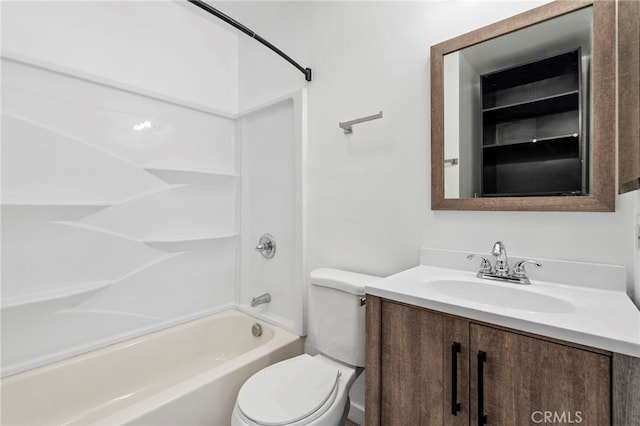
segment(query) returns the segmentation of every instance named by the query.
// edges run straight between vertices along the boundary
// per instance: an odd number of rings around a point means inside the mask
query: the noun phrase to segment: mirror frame
[[[640,3],[636,1],[618,1],[618,79],[619,83],[618,92],[618,149],[619,153],[618,164],[618,190],[620,194],[640,189]]]
[[[431,210],[541,211],[590,211],[611,212],[615,211],[616,175],[616,46],[615,42],[616,22],[616,1],[580,0],[558,0],[440,43],[431,47]],[[591,152],[592,188],[589,196],[555,196],[463,198],[455,199],[444,197],[444,76],[443,68],[444,55],[536,24],[593,5],[592,101],[592,127]]]

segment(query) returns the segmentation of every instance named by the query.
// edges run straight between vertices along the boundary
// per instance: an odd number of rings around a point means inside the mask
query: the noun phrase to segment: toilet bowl
[[[305,354],[277,363],[258,372],[245,383],[238,395],[232,416],[231,425],[257,426],[262,425],[285,425],[289,426],[308,425],[337,425],[343,423],[348,405],[348,392],[356,377],[356,369],[339,363],[322,355],[311,356]]]
[[[256,373],[245,382],[239,392],[231,418],[231,425],[258,426],[281,426],[318,425],[329,426],[343,424],[349,408],[349,390],[364,365],[364,285],[380,278],[378,277],[326,268],[313,270],[310,276],[311,287],[309,297],[312,331],[319,354],[315,356],[305,354],[271,365]]]

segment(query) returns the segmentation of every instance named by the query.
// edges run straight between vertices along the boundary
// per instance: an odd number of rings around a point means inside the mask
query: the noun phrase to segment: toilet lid
[[[242,387],[238,395],[237,403],[239,408],[245,416],[257,423],[265,425],[282,425],[292,423],[308,417],[320,408],[336,391],[339,377],[339,369],[305,354],[272,365],[254,374]]]

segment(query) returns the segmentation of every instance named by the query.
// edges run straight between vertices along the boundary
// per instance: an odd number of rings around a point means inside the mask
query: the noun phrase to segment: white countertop
[[[366,285],[366,293],[413,305],[498,325],[636,357],[640,357],[640,312],[621,287],[612,282],[611,289],[596,288],[589,286],[566,285],[535,280],[531,272],[531,285],[526,286],[479,279],[475,277],[475,272],[445,268],[424,264]],[[430,281],[453,279],[491,285],[515,287],[525,292],[536,293],[564,300],[574,306],[570,312],[535,312],[490,304],[481,303],[463,295],[447,294],[429,287],[426,283]]]

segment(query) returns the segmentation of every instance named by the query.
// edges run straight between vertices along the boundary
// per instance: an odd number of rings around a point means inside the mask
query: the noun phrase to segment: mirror
[[[557,1],[431,47],[432,85],[432,210],[523,210],[614,211],[615,201],[615,2],[571,2]]]

